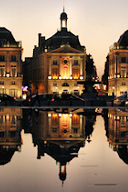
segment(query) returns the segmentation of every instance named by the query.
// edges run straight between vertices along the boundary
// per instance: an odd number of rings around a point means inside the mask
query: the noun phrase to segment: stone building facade
[[[34,93],[38,87],[38,93],[48,93],[50,94],[55,93],[59,94],[66,93],[72,93],[81,94],[83,89],[83,85],[79,84],[77,84],[78,81],[82,81],[85,80],[86,75],[85,71],[86,53],[85,47],[80,44],[78,36],[75,35],[69,31],[68,32],[67,26],[67,22],[68,18],[66,13],[63,11],[60,16],[61,27],[60,31],[57,31],[53,36],[46,40],[45,37],[40,34],[38,36],[38,46],[35,46],[34,50],[33,51],[33,56],[32,61],[28,59],[29,63],[27,63],[31,72],[30,78],[29,76],[28,82],[31,81],[32,83],[33,91]],[[24,63],[25,67],[26,63]]]
[[[128,31],[126,31],[120,38],[118,42],[113,45],[110,49],[109,54],[109,69],[108,86],[108,94],[111,95],[114,93],[115,96],[118,96],[125,93],[126,92],[128,92]]]
[[[5,93],[15,97],[20,98],[22,95],[22,83],[23,79],[22,70],[22,63],[21,59],[22,55],[22,49],[21,42],[16,42],[11,32],[5,28],[1,27],[0,30],[0,94]]]

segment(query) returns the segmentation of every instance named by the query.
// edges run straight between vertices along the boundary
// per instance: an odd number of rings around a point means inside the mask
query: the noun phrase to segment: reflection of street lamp
[[[4,92],[4,85],[2,85],[3,92],[2,90],[3,94]]]
[[[113,89],[112,94],[114,94],[115,86],[113,86],[112,89],[112,91]]]

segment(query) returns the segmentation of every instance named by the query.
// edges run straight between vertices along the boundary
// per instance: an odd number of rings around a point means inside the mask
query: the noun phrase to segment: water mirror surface
[[[40,109],[4,108],[0,108],[0,187],[2,192],[21,192],[25,191],[38,192],[46,191],[51,192],[53,191],[58,192],[82,192],[86,191],[91,192],[98,192],[102,191],[107,192],[127,192],[128,182],[127,183],[128,173],[128,110],[115,108],[105,109],[72,109],[60,109],[52,110]]]

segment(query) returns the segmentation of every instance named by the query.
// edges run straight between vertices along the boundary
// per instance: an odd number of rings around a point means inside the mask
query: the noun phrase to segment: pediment
[[[64,45],[54,50],[50,51],[52,53],[81,53],[82,51],[76,49],[71,47],[72,46],[66,45]]]

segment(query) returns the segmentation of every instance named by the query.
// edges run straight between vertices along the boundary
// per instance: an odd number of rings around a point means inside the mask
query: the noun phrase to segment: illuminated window
[[[52,71],[52,78],[54,79],[58,79],[59,75],[58,68],[53,68]]]
[[[121,69],[121,77],[126,77],[126,70],[125,69]]]
[[[79,79],[80,77],[80,72],[79,68],[73,68],[72,71],[72,75],[73,79]]]

